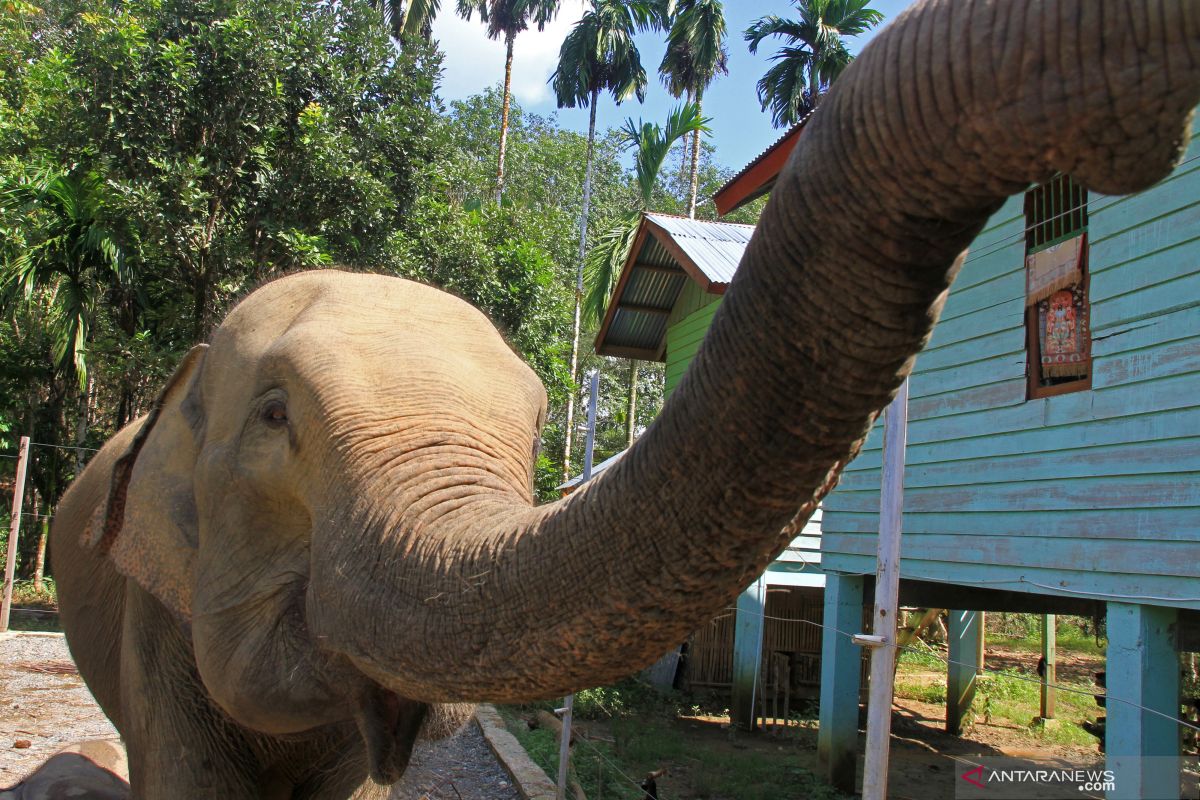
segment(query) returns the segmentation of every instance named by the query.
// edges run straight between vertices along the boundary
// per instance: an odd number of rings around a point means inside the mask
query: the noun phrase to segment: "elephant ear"
[[[162,391],[126,451],[113,465],[107,501],[93,515],[85,535],[85,542],[101,554],[107,554],[120,572],[130,577],[184,619],[191,619],[193,564],[198,538],[193,476],[204,421],[199,398],[199,377],[208,346],[201,344],[190,350]]]

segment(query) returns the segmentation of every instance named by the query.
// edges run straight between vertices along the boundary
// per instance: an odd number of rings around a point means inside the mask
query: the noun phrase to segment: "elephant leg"
[[[254,800],[263,797],[258,765],[243,731],[229,720],[209,699],[195,670],[191,644],[178,622],[164,606],[131,581],[126,594],[121,662],[123,737],[127,745],[131,788],[135,797],[151,800],[186,797],[190,800]]]

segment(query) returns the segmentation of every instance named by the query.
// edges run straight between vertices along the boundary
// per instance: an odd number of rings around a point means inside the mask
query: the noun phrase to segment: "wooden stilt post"
[[[731,696],[731,721],[735,726],[748,731],[756,730],[756,699],[760,696],[761,688],[759,684],[765,623],[766,584],[765,576],[761,576],[744,590],[737,599],[734,628],[733,665]]]
[[[909,383],[906,378],[896,397],[886,410],[880,512],[880,529],[877,554],[876,590],[871,637],[858,637],[862,643],[872,646],[871,655],[865,763],[862,800],[886,800],[894,676],[898,652],[896,648],[898,631],[900,563],[905,454],[907,431],[907,408]]]
[[[979,612],[979,631],[978,650],[976,664],[976,676],[983,676],[985,669],[986,622],[986,612]]]
[[[30,443],[29,437],[22,436],[20,442],[16,472],[5,568],[2,603],[0,603],[0,632],[6,632],[9,626],[12,596],[16,566],[16,556],[18,548],[21,514],[28,462]]]
[[[562,716],[562,728],[560,742],[560,753],[557,786],[556,800],[565,800],[570,754],[570,742],[573,713],[574,694],[566,696]],[[591,478],[593,461],[598,395],[599,373],[597,369],[590,374],[590,393],[587,420],[584,461],[581,486]]]
[[[1105,794],[1109,800],[1180,797],[1181,758],[1180,728],[1174,720],[1179,714],[1180,673],[1175,640],[1179,614],[1177,609],[1111,601],[1107,605],[1107,634],[1106,768],[1114,773],[1115,787]]]
[[[827,573],[824,593],[818,743],[818,757],[822,775],[839,792],[848,795],[856,794],[859,711],[862,651],[842,632],[856,630],[862,626],[865,576]]]
[[[1040,721],[1055,719],[1056,691],[1054,687],[1056,681],[1056,617],[1052,614],[1042,614],[1042,661],[1043,665],[1040,695]]]
[[[970,712],[977,685],[977,673],[975,661],[978,653],[978,640],[981,635],[980,612],[965,610],[950,610],[948,630],[949,644],[949,664],[947,670],[946,730],[955,736],[962,733],[964,721]]]

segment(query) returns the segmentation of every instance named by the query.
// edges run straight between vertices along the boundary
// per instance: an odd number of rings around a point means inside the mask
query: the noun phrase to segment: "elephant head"
[[[1061,170],[1108,194],[1140,189],[1165,176],[1180,152],[1185,120],[1200,97],[1200,11],[1195,3],[1136,0],[994,1],[933,0],[903,14],[864,51],[827,95],[782,175],[700,353],[658,420],[619,463],[568,499],[535,508],[530,488],[534,449],[545,414],[544,390],[480,312],[434,289],[392,278],[327,271],[290,276],[258,290],[235,309],[207,346],[190,353],[116,469],[109,501],[91,525],[91,539],[189,626],[199,674],[214,699],[238,723],[281,736],[356,716],[373,753],[377,778],[393,776],[427,703],[541,699],[616,679],[648,663],[725,605],[786,545],[785,524],[814,510],[905,376],[935,323],[965,248],[1005,197]]]

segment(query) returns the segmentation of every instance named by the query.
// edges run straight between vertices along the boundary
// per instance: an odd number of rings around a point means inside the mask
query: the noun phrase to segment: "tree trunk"
[[[44,574],[45,560],[50,524],[49,507],[40,519],[40,528],[35,559],[33,585],[35,592],[40,593],[44,590]]]
[[[192,344],[203,342],[207,331],[208,301],[208,284],[206,271],[202,268],[197,271],[193,285],[193,319]]]
[[[501,127],[500,133],[497,177],[496,200],[498,206],[502,201],[505,179],[505,160],[510,107],[513,50],[515,35],[510,31],[506,36],[506,56]]]
[[[635,438],[636,424],[638,371],[639,363],[637,359],[630,359],[629,378],[629,389],[627,413],[626,447],[632,447]]]
[[[820,89],[819,76],[818,56],[814,54],[813,59],[810,63],[810,93],[813,110],[817,107],[821,93]]]
[[[75,474],[78,475],[82,472],[85,460],[83,447],[89,427],[90,411],[90,402],[94,381],[94,375],[89,371],[85,386],[80,393],[79,404],[79,410],[74,440],[75,454]]]
[[[585,176],[580,224],[580,236],[575,297],[570,374],[572,382],[578,386],[578,357],[581,329],[581,306],[584,287],[584,268],[585,262],[589,211],[590,207],[595,127],[599,91],[594,89],[591,94],[589,128],[586,158]],[[568,396],[566,413],[563,470],[564,481],[572,477],[570,471],[573,436],[573,424],[575,392],[573,387]]]
[[[690,197],[688,215],[689,219],[695,219],[695,215],[697,203],[699,158],[700,150],[700,136],[702,132],[698,129],[693,132],[692,141],[690,191]],[[702,107],[702,92],[696,92],[696,102],[698,109]]]

